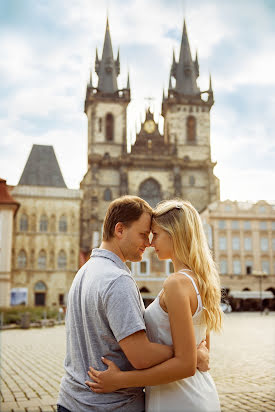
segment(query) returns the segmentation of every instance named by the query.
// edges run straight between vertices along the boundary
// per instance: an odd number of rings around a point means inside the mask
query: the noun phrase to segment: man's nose
[[[150,245],[150,241],[148,236],[145,243],[146,247],[149,247]]]

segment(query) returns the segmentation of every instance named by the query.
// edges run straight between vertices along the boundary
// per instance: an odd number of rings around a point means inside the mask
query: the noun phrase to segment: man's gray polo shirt
[[[132,277],[128,268],[116,254],[103,249],[94,249],[89,260],[77,273],[71,287],[68,298],[66,317],[66,329],[67,349],[65,363],[65,374],[61,382],[59,397],[57,403],[74,412],[102,411],[139,412],[144,411],[144,394],[142,388],[131,388],[119,390],[113,393],[103,394],[97,394],[91,391],[84,383],[88,377],[87,373],[89,366],[102,370],[107,369],[100,359],[102,355],[116,363],[121,370],[129,370],[133,369],[117,342],[140,330],[146,330],[143,318],[144,306],[136,283]]]

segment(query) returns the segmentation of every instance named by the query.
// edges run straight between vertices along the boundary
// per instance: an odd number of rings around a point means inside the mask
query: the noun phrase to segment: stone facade
[[[12,273],[11,258],[12,242],[14,226],[14,222],[15,216],[19,207],[19,203],[15,201],[16,200],[10,196],[8,188],[4,179],[0,179],[0,307],[4,307],[9,306],[10,300],[10,294],[12,283]]]
[[[66,296],[79,265],[79,237],[80,191],[70,189],[19,185],[12,190],[13,197],[21,203],[20,211],[16,217],[13,243],[12,276],[12,282],[13,288],[28,287],[28,304],[32,306],[40,304],[49,306],[54,305],[61,305],[65,303]]]
[[[246,290],[259,291],[261,280],[263,290],[271,290],[275,295],[275,204],[262,200],[255,203],[249,202],[240,202],[227,200],[225,201],[218,201],[209,205],[201,214],[210,245],[213,250],[215,260],[219,267],[221,278],[222,288],[232,291],[241,291]]]

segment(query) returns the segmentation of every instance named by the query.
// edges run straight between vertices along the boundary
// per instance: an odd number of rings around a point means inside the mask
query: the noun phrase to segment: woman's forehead
[[[155,230],[160,228],[158,224],[153,220],[152,221],[151,226],[151,230]]]

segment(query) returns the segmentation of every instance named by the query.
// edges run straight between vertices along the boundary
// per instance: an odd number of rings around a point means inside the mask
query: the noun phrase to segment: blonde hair
[[[190,202],[179,199],[174,199],[160,202],[156,207],[153,213],[153,221],[164,230],[169,233],[172,239],[175,257],[193,272],[197,280],[200,293],[205,310],[204,314],[205,318],[205,322],[208,330],[220,331],[222,324],[222,313],[220,307],[221,295],[220,278],[210,250],[208,245],[199,214]]]

